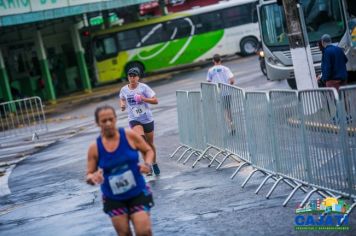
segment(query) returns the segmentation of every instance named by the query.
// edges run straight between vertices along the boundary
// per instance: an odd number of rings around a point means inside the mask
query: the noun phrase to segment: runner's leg
[[[141,136],[142,136],[146,135],[144,134],[144,130],[142,125],[134,125],[136,126],[132,127],[132,130]]]
[[[143,211],[139,211],[130,215],[130,217],[134,226],[136,236],[151,236],[152,234],[152,230],[150,216],[148,212]]]
[[[129,216],[126,214],[122,215],[111,217],[112,223],[118,235],[128,236],[132,236],[132,234],[129,225]]]
[[[156,149],[154,143],[154,131],[147,133],[144,134],[146,138],[147,143],[150,145],[154,152],[154,158],[153,163],[156,163]]]
[[[156,150],[154,143],[154,131],[152,131],[148,133],[145,133],[147,143],[150,145],[154,152],[153,166],[152,164],[152,166],[154,174],[158,176],[160,174],[160,170],[156,161],[156,155],[157,157]]]

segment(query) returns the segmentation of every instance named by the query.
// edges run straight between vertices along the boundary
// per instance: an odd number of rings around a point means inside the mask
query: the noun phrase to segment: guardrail
[[[218,162],[217,170],[229,156],[239,162],[239,166],[231,177],[232,178],[245,166],[252,166],[253,170],[243,183],[243,188],[252,176],[259,172],[266,176],[256,190],[257,194],[268,180],[273,180],[274,184],[266,195],[268,199],[279,184],[284,183],[288,185],[293,189],[283,203],[284,207],[299,189],[307,194],[301,203],[302,207],[313,194],[317,193],[324,197],[331,196],[338,198],[343,197],[353,199],[354,202],[345,216],[349,214],[356,205],[356,119],[356,86],[345,87],[340,89],[339,94],[335,89],[329,88],[299,91],[283,90],[275,90],[267,92],[245,91],[237,87],[224,84],[201,83],[201,97],[199,92],[177,91],[178,116],[180,137],[181,144],[200,154],[194,162],[192,168],[202,159],[206,157],[210,160],[208,166]],[[219,160],[219,155],[224,155],[223,159]]]
[[[21,99],[8,102],[0,103],[0,137],[5,137],[21,135],[32,135],[32,139],[38,138],[38,134],[43,131],[47,131],[48,129],[41,99],[38,97],[33,97],[29,98]]]

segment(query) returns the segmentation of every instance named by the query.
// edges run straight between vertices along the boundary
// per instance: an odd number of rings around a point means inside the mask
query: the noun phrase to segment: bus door
[[[118,49],[115,38],[114,36],[109,36],[102,38],[98,38],[94,40],[94,47],[96,63],[96,68],[98,76],[97,80],[99,83],[103,83],[115,80],[120,78],[122,73],[121,69],[118,65]]]

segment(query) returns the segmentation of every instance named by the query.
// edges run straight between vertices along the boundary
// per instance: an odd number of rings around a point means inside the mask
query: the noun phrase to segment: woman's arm
[[[126,100],[124,99],[120,99],[119,104],[119,105],[121,109],[121,111],[124,111],[126,108]]]
[[[96,143],[92,143],[89,148],[87,158],[87,167],[86,182],[91,185],[100,184],[103,182],[103,175],[102,170],[97,168],[98,162],[98,156],[97,147]]]
[[[153,162],[154,156],[154,152],[153,150],[141,136],[131,130],[127,129],[125,129],[125,130],[127,137],[129,143],[132,148],[136,149],[142,153],[144,161],[144,164],[140,164],[140,171],[143,173],[149,173],[152,171],[151,168]]]
[[[147,98],[143,96],[141,96],[142,101],[143,101],[150,104],[158,104],[158,100],[156,96],[155,98],[155,96],[151,98]]]

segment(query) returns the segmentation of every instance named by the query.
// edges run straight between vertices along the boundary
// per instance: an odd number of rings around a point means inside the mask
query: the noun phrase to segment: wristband
[[[145,161],[144,165],[151,170],[152,168],[152,164],[146,163]]]

